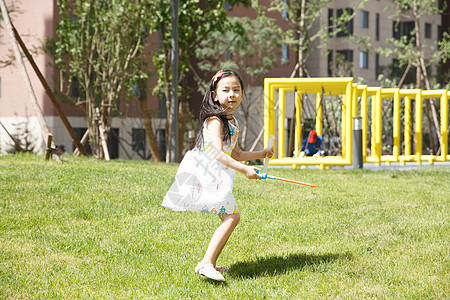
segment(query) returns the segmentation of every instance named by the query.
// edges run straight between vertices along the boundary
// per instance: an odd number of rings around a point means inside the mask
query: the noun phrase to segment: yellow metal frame
[[[268,146],[267,142],[270,135],[275,135],[275,91],[278,91],[278,145],[275,158],[271,159],[269,164],[276,165],[292,165],[292,167],[297,167],[301,165],[318,165],[322,168],[333,165],[339,165],[344,166],[352,163],[352,126],[353,78],[266,78],[264,82],[264,89],[265,93],[264,98],[265,107],[264,114],[264,125],[266,129],[264,135],[264,146]],[[295,153],[299,153],[301,142],[301,123],[300,121],[302,108],[300,98],[302,94],[316,94],[316,108],[321,108],[320,103],[320,98],[323,90],[326,95],[337,95],[342,96],[343,103],[342,108],[343,156],[328,156],[320,159],[320,162],[309,157],[285,157],[285,128],[284,124],[285,100],[285,92],[295,92],[295,100],[297,124],[295,128],[295,145],[294,149]],[[316,130],[321,136],[322,132],[322,109],[318,110],[316,118]]]
[[[343,166],[352,164],[352,144],[353,118],[359,114],[362,119],[363,143],[363,162],[375,162],[378,166],[383,162],[387,164],[394,162],[399,162],[403,165],[408,161],[413,161],[420,165],[424,161],[428,161],[431,165],[435,161],[445,161],[450,160],[448,145],[448,134],[447,130],[449,121],[448,100],[450,96],[450,92],[446,90],[423,91],[418,89],[403,89],[372,87],[353,83],[353,78],[265,78],[264,83],[264,144],[266,148],[270,134],[277,136],[277,149],[275,156],[270,160],[269,165],[290,165],[294,168],[299,166],[318,165],[320,169],[332,166]],[[301,124],[302,105],[301,100],[301,94],[316,94],[316,124],[315,129],[319,135],[323,135],[322,121],[323,117],[322,92],[327,95],[342,96],[342,156],[312,157],[299,157],[302,131]],[[430,98],[440,98],[440,128],[442,149],[439,156],[422,154],[422,104],[424,100]],[[292,157],[285,157],[285,120],[286,92],[295,92],[294,101],[296,112],[296,123],[294,137],[294,153]],[[382,155],[382,110],[384,98],[393,98],[393,137],[392,154]],[[404,138],[404,154],[400,156],[401,110],[401,104],[402,98],[404,103],[403,119]],[[415,153],[412,153],[411,130],[414,130],[416,144]],[[371,134],[371,142],[370,155],[368,155],[366,147],[369,130]],[[275,97],[278,91],[278,113],[275,117]],[[368,129],[369,97],[371,108],[371,125]],[[415,115],[411,116],[411,101],[415,99]],[[276,119],[278,119],[277,135],[275,130]],[[411,129],[412,119],[415,123],[415,128]],[[360,100],[360,105],[358,108],[358,96]]]

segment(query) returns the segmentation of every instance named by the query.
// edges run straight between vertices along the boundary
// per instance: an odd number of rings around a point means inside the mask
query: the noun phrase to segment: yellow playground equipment
[[[277,143],[275,155],[270,161],[270,165],[290,165],[294,168],[301,166],[316,165],[321,169],[336,166],[352,165],[353,149],[353,142],[352,137],[354,117],[361,117],[362,125],[363,162],[376,164],[397,162],[403,165],[407,162],[415,162],[420,165],[424,160],[431,164],[435,161],[450,161],[448,142],[448,121],[449,109],[448,100],[450,92],[446,90],[428,90],[370,87],[353,83],[353,78],[266,78],[264,82],[264,124],[265,128],[264,139],[266,148],[270,135],[275,135]],[[316,104],[315,129],[320,137],[323,133],[322,122],[323,114],[322,95],[340,96],[342,100],[341,131],[341,143],[342,147],[340,156],[300,157],[300,153],[302,130],[302,102],[300,97],[304,94],[316,94]],[[437,134],[440,141],[440,155],[426,155],[422,154],[423,117],[423,106],[425,99],[438,100],[440,109],[440,127]],[[294,92],[295,120],[293,156],[286,156],[286,125],[285,121],[286,103],[286,96],[287,92]],[[382,134],[383,124],[388,118],[392,118],[392,133],[384,133],[392,136],[393,145],[388,145],[391,150],[389,154],[383,153]],[[392,116],[383,115],[383,99],[391,99],[393,103]],[[400,134],[403,134],[403,153],[401,154]],[[369,129],[369,109],[371,123]]]

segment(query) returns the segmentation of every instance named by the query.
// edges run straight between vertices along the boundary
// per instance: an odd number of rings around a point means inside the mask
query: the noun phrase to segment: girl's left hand
[[[267,148],[263,150],[264,153],[264,157],[262,158],[269,157],[267,158],[272,158],[272,157],[274,153],[274,148],[272,147],[268,148]]]

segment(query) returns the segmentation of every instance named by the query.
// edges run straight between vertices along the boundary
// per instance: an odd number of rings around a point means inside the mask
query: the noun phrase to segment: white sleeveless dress
[[[162,206],[166,207],[175,211],[190,211],[201,212],[211,214],[234,214],[239,213],[235,198],[232,193],[233,183],[233,179],[236,171],[227,167],[215,159],[213,155],[211,136],[207,128],[207,119],[204,124],[203,129],[203,134],[204,144],[202,149],[193,149],[188,151],[181,162],[173,183],[163,200]],[[237,120],[235,119],[236,126],[230,123],[231,142],[223,142],[223,152],[230,156],[235,146],[238,139],[239,130]]]

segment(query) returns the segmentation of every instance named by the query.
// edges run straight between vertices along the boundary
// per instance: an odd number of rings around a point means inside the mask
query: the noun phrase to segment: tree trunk
[[[161,162],[162,160],[158,145],[156,138],[154,134],[152,123],[152,118],[148,107],[147,96],[147,88],[145,80],[139,80],[138,85],[140,93],[139,96],[139,101],[141,112],[142,117],[148,143],[152,156],[154,161]]]
[[[406,77],[408,72],[409,72],[411,66],[411,62],[409,62],[400,80],[398,84],[398,88],[401,88]]]
[[[431,106],[431,111],[435,128],[437,133],[440,146],[441,146],[442,140],[441,134],[439,130],[439,124],[436,111],[431,99],[429,99],[426,103],[427,118],[430,137],[430,145],[434,154],[435,152],[434,143],[431,123],[430,110]],[[418,65],[416,68],[416,87],[419,88],[425,88],[429,91],[431,88],[425,64],[424,58],[420,55]],[[420,26],[419,17],[417,10],[417,0],[413,0],[413,10],[415,26],[416,30],[415,29],[416,47],[418,53],[422,53],[422,46]]]
[[[107,141],[108,131],[105,125],[105,123],[100,113],[100,111],[97,107],[97,111],[99,118],[99,125],[98,127],[101,144],[100,151],[102,151],[103,158],[108,161],[110,160],[109,151]]]
[[[154,161],[161,162],[162,158],[160,154],[159,149],[153,130],[152,123],[152,119],[148,106],[146,99],[140,99],[139,102],[144,125],[149,147]]]
[[[305,29],[305,18],[306,0],[302,0],[302,2],[300,12],[300,17],[299,15],[300,21],[298,31],[299,35],[298,46],[298,62],[299,66],[298,70],[298,74],[300,78],[304,77],[304,68],[305,70],[304,61],[304,39],[306,34]]]
[[[188,103],[185,101],[179,101],[179,108],[178,123],[178,127],[177,148],[177,155],[178,161],[180,161],[182,156],[184,141],[184,137],[186,129],[186,125],[188,110]]]
[[[170,86],[169,79],[168,64],[167,66],[169,60],[168,55],[165,55],[166,59],[164,63],[164,91],[166,99],[166,128],[165,132],[166,144],[166,163],[172,162],[171,161],[171,123],[172,123],[171,116],[170,111],[171,113],[171,99]]]

